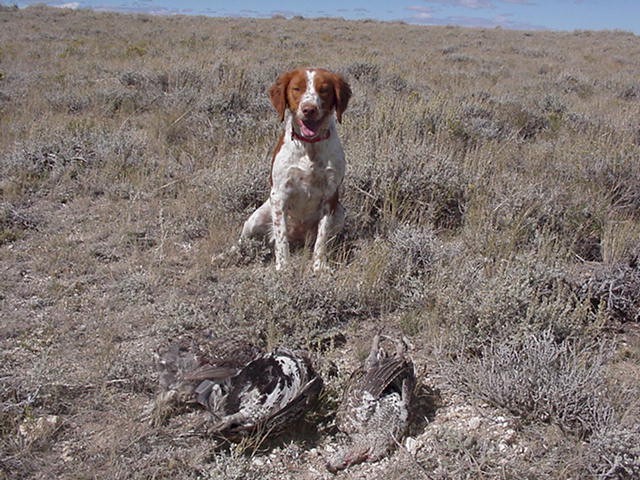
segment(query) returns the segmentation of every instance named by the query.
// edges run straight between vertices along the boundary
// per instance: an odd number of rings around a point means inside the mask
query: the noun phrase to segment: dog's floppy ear
[[[338,122],[341,123],[342,113],[346,110],[350,97],[351,99],[352,92],[349,84],[345,81],[343,77],[337,74],[334,74],[333,82],[336,101],[336,117]]]
[[[285,110],[288,106],[287,97],[287,87],[295,71],[290,71],[280,75],[274,84],[269,88],[269,95],[271,102],[278,113],[281,121],[284,121]]]

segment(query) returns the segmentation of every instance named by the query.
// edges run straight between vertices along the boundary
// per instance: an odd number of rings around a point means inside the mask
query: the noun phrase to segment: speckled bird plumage
[[[167,348],[156,355],[156,364],[159,375],[159,392],[155,400],[151,414],[152,423],[161,423],[177,406],[196,403],[196,389],[203,380],[222,382],[239,373],[241,369],[265,351],[242,338],[235,337],[202,338],[197,341],[191,339],[182,339],[174,342]]]
[[[401,440],[408,426],[409,415],[415,382],[415,376],[413,364],[406,352],[406,344],[401,340],[396,340],[396,351],[394,355],[387,355],[380,347],[380,336],[376,335],[369,355],[361,368],[352,375],[336,417],[338,428],[349,435],[350,444],[328,461],[327,468],[334,472],[365,461],[372,462],[378,461],[393,450]]]
[[[259,431],[277,434],[304,414],[319,394],[322,387],[322,380],[313,369],[309,360],[303,353],[280,347],[273,351],[259,356],[249,363],[236,375],[219,384],[205,379],[196,389],[198,401],[210,410],[215,422],[212,430],[226,437],[232,438]]]
[[[243,436],[257,432],[277,434],[304,414],[322,390],[323,380],[317,375],[305,353],[281,347],[267,353],[247,342],[236,339],[214,339],[199,345],[178,342],[169,347],[158,359],[160,391],[155,401],[153,420],[163,419],[174,405],[193,403],[201,404],[211,413],[213,423],[208,429],[211,433],[235,440]]]

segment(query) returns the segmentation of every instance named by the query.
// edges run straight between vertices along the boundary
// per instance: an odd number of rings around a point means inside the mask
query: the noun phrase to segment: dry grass
[[[350,369],[360,361],[373,331],[401,332],[410,337],[426,400],[412,431],[413,443],[377,466],[360,466],[342,476],[381,478],[638,478],[640,341],[637,333],[640,291],[640,38],[621,32],[525,32],[325,20],[171,18],[35,8],[1,8],[0,17],[0,478],[324,478],[323,457],[334,444],[331,411]],[[340,128],[349,164],[343,192],[348,224],[332,255],[334,274],[317,278],[309,272],[308,250],[296,253],[291,271],[276,275],[269,252],[258,246],[252,261],[216,268],[209,259],[234,243],[245,216],[266,197],[270,151],[279,128],[265,91],[280,71],[298,65],[319,65],[344,73],[356,93]],[[152,352],[174,338],[206,331],[221,335],[240,331],[267,347],[283,342],[312,347],[328,387],[316,419],[320,430],[310,437],[287,439],[265,450],[217,447],[208,437],[188,432],[201,413],[189,410],[163,426],[150,427],[139,418],[157,388]]]

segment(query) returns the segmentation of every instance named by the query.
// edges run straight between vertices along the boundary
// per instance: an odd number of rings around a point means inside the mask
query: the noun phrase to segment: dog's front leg
[[[321,271],[328,270],[327,257],[327,238],[329,229],[331,213],[327,211],[323,213],[318,225],[318,229],[313,254],[313,271]]]
[[[324,271],[329,270],[327,255],[327,245],[330,239],[341,231],[344,225],[345,213],[342,206],[339,202],[333,210],[329,204],[324,204],[321,218],[318,225],[318,229],[313,254],[313,267],[314,271]]]
[[[287,236],[286,214],[285,209],[285,202],[283,198],[275,192],[272,191],[270,199],[271,203],[272,222],[273,228],[274,244],[274,248],[276,260],[276,270],[280,270],[284,268],[288,262],[289,258],[289,244]]]

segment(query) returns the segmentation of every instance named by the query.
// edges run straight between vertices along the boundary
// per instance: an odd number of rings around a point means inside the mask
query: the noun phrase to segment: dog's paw
[[[315,259],[313,263],[313,269],[314,273],[331,273],[332,271],[331,267],[329,265],[326,260],[322,259]]]
[[[216,267],[222,268],[237,264],[241,256],[240,248],[237,244],[227,250],[220,253],[214,254],[211,258],[211,264]]]

